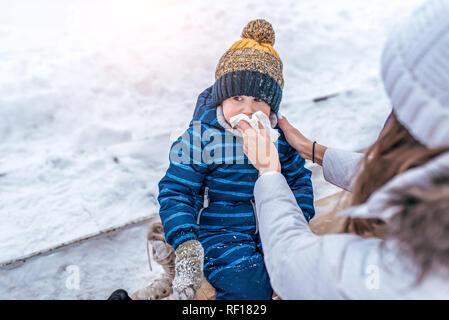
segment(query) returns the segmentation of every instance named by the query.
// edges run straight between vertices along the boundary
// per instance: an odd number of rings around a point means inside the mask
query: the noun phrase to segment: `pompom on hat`
[[[284,82],[282,72],[283,64],[278,54],[273,47],[275,40],[275,33],[270,23],[262,19],[258,19],[249,22],[243,30],[241,35],[242,39],[234,43],[225,53],[220,59],[215,72],[215,82],[213,86],[212,93],[215,105],[219,105],[223,101],[231,97],[242,95],[255,97],[267,103],[275,113],[279,110]]]
[[[393,111],[401,124],[405,126],[413,137],[428,148],[449,147],[449,0],[429,0],[413,12],[411,16],[395,28],[384,48],[382,56],[382,79],[393,106]]]

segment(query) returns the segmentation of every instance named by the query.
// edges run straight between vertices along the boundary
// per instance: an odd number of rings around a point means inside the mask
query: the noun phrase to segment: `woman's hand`
[[[281,172],[281,167],[279,159],[278,151],[263,126],[259,123],[260,133],[255,130],[244,120],[243,120],[235,127],[242,132],[244,143],[244,152],[255,168],[259,170],[259,176],[270,171],[274,171]]]
[[[302,158],[309,160],[313,160],[313,142],[305,137],[299,130],[292,126],[283,115],[282,118],[278,118],[278,123],[284,134],[288,143],[295,149],[296,149]],[[315,143],[315,150],[314,159],[317,164],[322,165],[322,161],[327,147],[319,144]]]

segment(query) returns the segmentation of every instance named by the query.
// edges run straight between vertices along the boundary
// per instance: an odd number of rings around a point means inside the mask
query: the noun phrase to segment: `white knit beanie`
[[[428,148],[449,147],[449,0],[431,0],[426,2],[394,30],[385,46],[382,57],[382,76],[384,85],[392,103],[394,112],[400,123],[406,127],[412,136]]]

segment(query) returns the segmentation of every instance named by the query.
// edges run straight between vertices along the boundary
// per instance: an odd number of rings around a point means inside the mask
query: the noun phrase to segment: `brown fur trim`
[[[429,270],[436,266],[440,267],[443,266],[449,270],[449,176],[441,176],[433,180],[432,184],[428,186],[417,186],[411,187],[401,190],[397,190],[390,204],[394,206],[399,205],[402,209],[390,219],[386,225],[386,237],[397,240],[400,245],[400,251],[414,261],[420,272],[418,280],[421,280]]]

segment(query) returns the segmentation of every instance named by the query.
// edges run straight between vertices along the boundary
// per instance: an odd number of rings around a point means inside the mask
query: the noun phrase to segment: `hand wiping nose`
[[[267,172],[274,171],[281,172],[281,167],[279,159],[278,151],[266,130],[260,122],[258,123],[259,127],[259,133],[245,120],[240,120],[236,126],[237,129],[241,131],[244,142],[244,152],[253,166],[259,171],[259,176]]]

